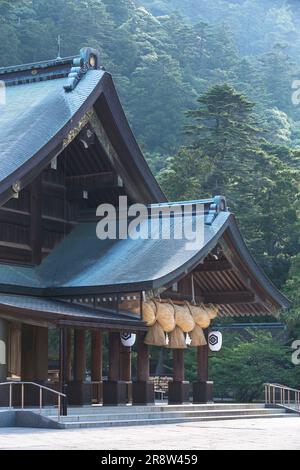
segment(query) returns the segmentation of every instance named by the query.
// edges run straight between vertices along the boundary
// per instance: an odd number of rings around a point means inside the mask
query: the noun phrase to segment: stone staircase
[[[288,413],[285,409],[278,407],[267,407],[263,404],[214,404],[196,405],[188,404],[186,405],[165,405],[104,407],[98,406],[77,408],[73,407],[68,409],[68,416],[61,417],[59,422],[54,410],[47,410],[46,414],[50,421],[55,421],[62,429],[70,429],[100,427],[149,425],[164,424],[214,421],[223,420],[269,418],[277,418],[295,416],[293,413]]]

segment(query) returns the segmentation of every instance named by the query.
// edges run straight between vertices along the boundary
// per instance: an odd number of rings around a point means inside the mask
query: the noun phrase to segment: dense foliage
[[[199,192],[204,196],[215,194],[226,194],[229,205],[232,211],[236,212],[244,235],[255,256],[277,285],[282,286],[287,277],[291,261],[299,250],[298,222],[297,217],[297,193],[300,179],[298,171],[286,163],[280,156],[277,148],[266,140],[263,132],[266,125],[254,112],[254,104],[243,95],[230,86],[226,84],[213,86],[198,99],[198,107],[186,114],[191,118],[191,124],[185,128],[191,140],[191,144],[182,148],[175,156],[169,158],[167,166],[160,172],[159,179],[171,198],[197,198]]]
[[[101,49],[102,63],[113,75],[126,111],[137,138],[168,196],[173,199],[196,198],[222,193],[226,196],[230,207],[237,215],[244,236],[253,254],[279,288],[284,288],[295,302],[293,311],[287,318],[291,336],[295,337],[300,329],[300,260],[299,225],[300,109],[292,99],[293,80],[300,80],[300,6],[298,0],[19,0],[12,1],[0,0],[0,66],[54,58],[58,55],[57,40],[59,34],[62,41],[61,52],[63,56],[77,54],[81,46],[88,45]],[[244,350],[231,352],[238,355],[248,351],[246,345]]]
[[[292,354],[290,350],[279,337],[272,337],[271,333],[257,332],[253,330],[247,330],[250,335],[250,339],[246,341],[243,338],[237,337],[222,349],[221,353],[211,356],[211,375],[218,378],[215,385],[215,392],[217,396],[232,398],[239,402],[251,402],[254,400],[263,399],[263,389],[262,384],[269,382],[274,383],[288,384],[291,386],[299,387],[299,374],[296,367],[292,365],[290,358]]]

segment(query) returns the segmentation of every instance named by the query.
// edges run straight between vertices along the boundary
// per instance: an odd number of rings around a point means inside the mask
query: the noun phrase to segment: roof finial
[[[65,92],[70,92],[74,90],[78,83],[81,79],[87,72],[87,71],[92,69],[96,70],[100,70],[100,59],[99,52],[95,49],[88,47],[80,49],[80,56],[74,58],[72,67],[68,76],[68,81],[64,86]]]
[[[61,37],[59,34],[57,38],[58,52],[57,59],[60,60],[61,58]]]

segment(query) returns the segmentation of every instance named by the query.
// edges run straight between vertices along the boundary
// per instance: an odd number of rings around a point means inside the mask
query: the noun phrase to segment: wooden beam
[[[75,225],[75,222],[70,222],[66,220],[54,218],[48,217],[50,216],[44,216],[43,214],[42,219],[42,226],[44,230],[51,232],[60,233],[64,234],[69,232]]]
[[[109,189],[113,191],[116,197],[123,195],[125,195],[124,188],[116,184],[117,185],[104,187],[104,186],[91,190],[87,190],[88,198],[95,197],[99,200],[99,204],[103,202],[107,203],[111,202],[107,194]],[[84,199],[84,193],[85,189],[72,189],[67,188],[67,196],[68,200],[73,201],[79,201]]]
[[[7,261],[10,263],[17,263],[32,264],[32,253],[30,247],[26,247],[23,245],[13,244],[9,244],[9,245],[5,242],[0,242],[0,257],[1,261]]]
[[[48,196],[52,196],[64,198],[65,192],[66,194],[66,189],[65,185],[56,182],[44,180],[42,182],[43,194],[47,195]]]
[[[52,183],[60,185],[64,185],[64,172],[58,170],[54,170],[48,167],[42,171],[42,178],[43,184]],[[59,164],[59,159],[58,162]]]
[[[117,175],[113,172],[100,172],[102,173],[86,174],[87,175],[70,176],[66,177],[66,184],[69,190],[74,190],[78,189],[90,191],[100,189],[104,187],[113,187],[118,185],[118,179]]]
[[[107,322],[101,321],[97,321],[97,319],[91,320],[89,319],[80,321],[76,319],[72,320],[61,320],[55,317],[55,323],[59,326],[70,326],[80,328],[86,328],[90,329],[95,328],[101,328],[107,330],[115,331],[120,333],[120,331],[147,331],[147,327],[141,322],[133,324],[135,325],[130,324],[130,325],[122,323]]]
[[[256,299],[254,293],[247,291],[227,291],[223,292],[203,292],[201,296],[196,296],[195,299],[196,303],[204,303],[227,304],[236,304],[251,303],[255,303]],[[169,299],[177,301],[187,301],[191,302],[193,300],[191,295],[185,295],[177,293],[170,291],[166,291],[160,295],[162,299]]]
[[[176,301],[187,301],[191,302],[193,300],[191,295],[186,295],[171,291],[168,290],[159,295],[163,299],[170,299]],[[204,297],[202,297],[196,296],[195,299],[196,303],[203,303],[204,301]]]
[[[203,293],[205,303],[222,304],[236,304],[255,303],[256,299],[254,293],[247,291],[228,291],[224,292],[209,292]]]
[[[207,261],[202,264],[199,264],[194,270],[194,272],[219,272],[231,270],[233,268],[231,263],[229,261],[225,260],[218,260],[214,261]]]
[[[7,224],[13,224],[26,227],[29,227],[30,223],[30,214],[28,213],[27,215],[14,210],[8,210],[4,208],[0,208],[0,223]]]
[[[51,323],[47,321],[35,319],[35,318],[26,317],[22,318],[22,324],[46,328],[52,328],[55,326],[54,323]],[[20,321],[20,312],[19,314],[9,313],[10,312],[4,313],[1,310],[0,317],[2,319],[7,320],[11,322],[12,321],[16,322],[16,323]]]
[[[3,240],[0,239],[0,246],[9,249],[18,250],[22,250],[26,252],[31,250],[30,246],[26,244],[21,243],[17,243]]]

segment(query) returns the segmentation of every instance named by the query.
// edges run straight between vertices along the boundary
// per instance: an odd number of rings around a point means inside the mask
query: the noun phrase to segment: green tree
[[[282,313],[282,317],[289,327],[290,333],[292,339],[300,339],[300,252],[292,259],[291,268],[289,273],[289,277],[284,288],[286,295],[290,298],[293,303],[292,309],[285,313]]]
[[[207,180],[207,184],[210,190],[223,193],[229,179],[237,173],[237,164],[241,177],[247,168],[246,161],[252,160],[253,155],[257,150],[261,141],[260,130],[253,114],[254,103],[250,102],[244,95],[238,92],[231,86],[227,84],[213,86],[203,95],[198,98],[198,108],[187,112],[187,116],[192,118],[192,122],[186,129],[192,141],[192,147],[199,149],[214,162],[210,176]]]
[[[200,150],[183,147],[179,151],[174,157],[171,157],[167,160],[166,165],[158,174],[158,179],[162,186],[166,190],[170,200],[188,200],[200,198],[200,196],[210,196],[206,194],[204,189],[205,183],[205,175],[211,171],[211,160],[203,155]]]
[[[237,338],[218,353],[213,354],[210,360],[210,375],[215,383],[215,394],[219,397],[230,397],[239,402],[250,402],[263,399],[263,384],[268,382],[284,384],[289,386],[296,385],[297,379],[296,368],[291,361],[291,349],[285,345],[284,341],[277,337],[274,337],[269,333],[256,332],[255,330],[246,329],[251,337],[249,341],[242,338]]]
[[[275,147],[269,146],[262,136],[262,129],[254,113],[254,104],[230,86],[226,84],[214,86],[198,99],[198,108],[188,112],[188,116],[192,121],[187,129],[191,139],[191,146],[185,148],[168,160],[167,166],[160,172],[159,179],[166,193],[173,199],[196,198],[221,194],[226,196],[231,210],[236,213],[244,236],[253,254],[278,286],[282,285],[287,279],[291,258],[299,251],[297,207],[297,194],[299,187],[299,172],[291,168],[277,157]]]

